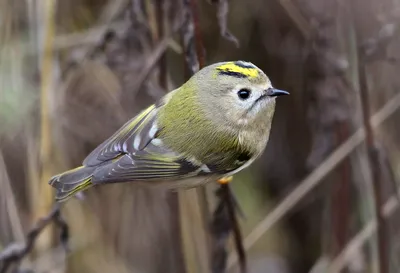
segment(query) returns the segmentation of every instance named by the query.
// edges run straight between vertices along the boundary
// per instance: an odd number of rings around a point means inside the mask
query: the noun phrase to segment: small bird
[[[273,88],[271,82],[264,72],[251,63],[242,61],[232,61],[212,64],[201,69],[180,87],[168,93],[155,104],[150,106],[125,124],[113,135],[89,154],[83,162],[82,166],[52,177],[49,184],[57,189],[56,200],[63,201],[74,195],[95,185],[111,183],[130,182],[142,185],[156,185],[168,188],[188,188],[198,186],[211,181],[229,182],[234,174],[249,166],[264,150],[268,141],[275,108],[275,100],[277,96],[288,95],[288,92]]]

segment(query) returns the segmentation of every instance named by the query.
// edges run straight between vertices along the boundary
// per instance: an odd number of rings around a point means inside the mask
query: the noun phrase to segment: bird
[[[224,184],[230,182],[234,174],[248,167],[263,153],[268,141],[278,96],[289,95],[289,92],[274,88],[268,76],[253,63],[244,61],[226,61],[208,65],[198,71],[180,87],[168,93],[127,122],[122,127],[90,153],[79,167],[54,176],[50,179],[49,184],[56,189],[55,199],[60,202],[65,201],[79,192],[86,190],[94,186],[115,183],[131,182],[141,186],[156,186],[168,189],[193,188],[214,181]]]

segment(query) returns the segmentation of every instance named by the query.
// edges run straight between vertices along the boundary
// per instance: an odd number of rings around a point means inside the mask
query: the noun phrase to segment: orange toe
[[[224,177],[216,181],[221,184],[226,184],[230,183],[233,179],[233,177],[231,176],[227,177]]]

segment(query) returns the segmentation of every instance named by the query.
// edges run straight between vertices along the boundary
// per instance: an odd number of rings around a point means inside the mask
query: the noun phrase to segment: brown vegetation
[[[290,91],[291,97],[278,102],[270,143],[263,157],[253,166],[236,177],[231,185],[245,217],[238,216],[243,235],[243,247],[247,254],[247,272],[399,272],[398,180],[400,176],[400,99],[399,46],[400,2],[388,0],[214,0],[124,0],[14,1],[0,0],[0,273],[5,272],[6,257],[13,257],[16,262],[6,271],[13,272],[129,272],[211,272],[235,272],[239,271],[237,251],[242,246],[233,240],[232,229],[239,236],[230,208],[236,206],[228,189],[217,189],[217,185],[175,193],[138,188],[129,183],[94,188],[86,192],[82,200],[74,199],[62,206],[61,213],[54,209],[52,188],[46,183],[51,175],[79,165],[87,154],[142,108],[179,85],[201,66],[218,61],[242,59],[253,62],[267,73],[276,87]],[[226,207],[220,203],[228,200],[232,206]]]

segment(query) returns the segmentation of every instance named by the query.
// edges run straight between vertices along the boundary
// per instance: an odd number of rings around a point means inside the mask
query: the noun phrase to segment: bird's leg
[[[224,177],[216,181],[220,184],[226,184],[230,183],[233,179],[233,176],[227,176],[229,177]]]

